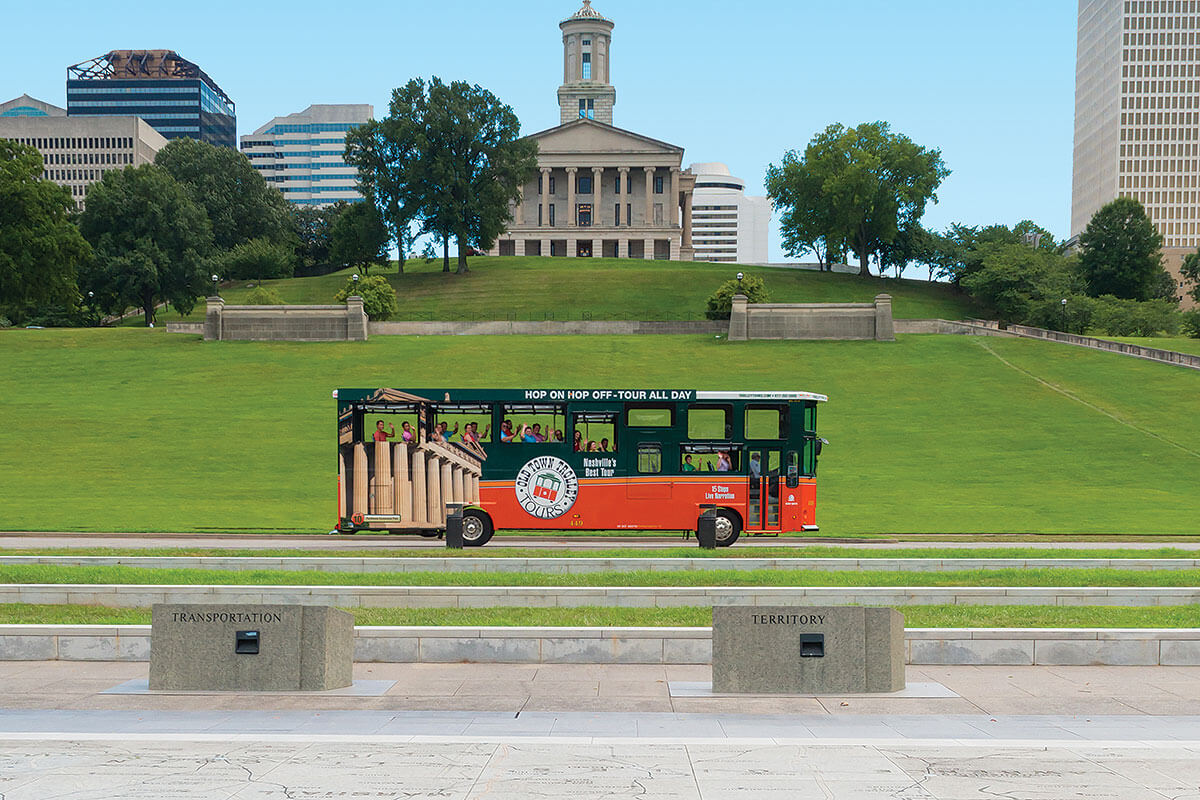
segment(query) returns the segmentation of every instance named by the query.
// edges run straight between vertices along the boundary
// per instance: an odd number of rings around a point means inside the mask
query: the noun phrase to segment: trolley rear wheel
[[[735,513],[724,509],[718,509],[716,513],[716,534],[715,539],[717,547],[728,547],[734,544],[739,537],[741,530],[741,521]]]

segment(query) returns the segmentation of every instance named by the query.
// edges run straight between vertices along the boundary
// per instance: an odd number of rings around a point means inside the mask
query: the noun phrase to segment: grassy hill
[[[707,297],[739,271],[763,277],[773,302],[869,302],[879,293],[892,294],[894,315],[899,318],[962,318],[984,314],[970,300],[944,284],[816,272],[796,269],[747,267],[708,263],[523,257],[471,258],[471,272],[464,276],[442,273],[440,260],[429,265],[419,259],[407,262],[405,274],[399,275],[394,264],[378,273],[387,275],[401,300],[397,319],[642,319],[702,319]],[[344,270],[333,275],[262,282],[278,291],[286,302],[296,304],[330,303],[354,270]],[[249,291],[244,281],[222,289],[222,296],[231,304],[242,302]],[[189,318],[198,321],[204,315],[202,302]],[[166,321],[180,320],[180,315],[170,311],[160,318]]]
[[[910,335],[895,342],[729,342],[703,337],[376,337],[365,343],[204,343],[197,337],[134,329],[0,331],[0,420],[0,530],[74,530],[328,529],[334,518],[335,478],[333,389],[342,386],[650,387],[806,389],[830,395],[818,418],[821,433],[832,442],[821,461],[818,515],[823,533],[908,532],[1195,533],[1200,513],[1200,428],[1194,424],[1200,373],[1139,360],[1035,341]]]

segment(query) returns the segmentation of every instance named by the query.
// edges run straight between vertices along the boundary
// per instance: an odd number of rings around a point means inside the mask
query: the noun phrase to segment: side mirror
[[[824,444],[828,444],[827,440],[818,437],[815,441],[815,455],[819,457],[822,452]]]

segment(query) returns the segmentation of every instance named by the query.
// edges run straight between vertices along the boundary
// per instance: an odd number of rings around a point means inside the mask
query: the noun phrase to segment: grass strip
[[[476,609],[435,609],[348,608],[358,625],[369,626],[610,627],[708,627],[711,623],[711,609],[704,607],[654,608],[585,607],[561,608],[496,607]],[[1200,627],[1200,606],[1155,607],[1103,607],[923,605],[901,608],[909,628],[1193,628]],[[0,624],[150,624],[150,609],[70,605],[0,604]]]
[[[727,570],[599,572],[582,574],[439,572],[385,572],[379,573],[265,570],[161,569],[118,566],[64,566],[39,564],[35,565],[0,565],[0,583],[23,584],[260,585],[382,586],[683,587],[696,586],[822,586],[839,587],[944,586],[1077,586],[1167,587],[1192,586],[1200,583],[1200,570],[1128,570],[1109,568],[1082,569],[1060,568],[1038,569],[1021,568],[961,570],[942,572],[789,570]]]
[[[710,551],[692,547],[642,549],[630,548],[604,548],[591,550],[536,548],[475,548],[464,550],[437,548],[338,550],[211,548],[41,548],[2,550],[0,555],[47,556],[274,558],[465,558],[481,559],[504,558],[534,559],[553,558],[687,558],[712,560],[725,559],[834,558],[877,559],[915,558],[948,560],[989,558],[994,559],[1141,559],[1200,558],[1200,551],[1167,546],[1152,549],[1116,548],[1097,549],[1008,547],[1004,548],[929,548],[869,549],[822,545],[805,547],[726,548]]]

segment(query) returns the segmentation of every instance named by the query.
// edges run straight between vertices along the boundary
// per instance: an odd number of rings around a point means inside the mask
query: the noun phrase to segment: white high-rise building
[[[373,115],[373,106],[366,104],[340,104],[336,105],[312,105],[301,112],[273,119],[250,134],[241,137],[241,150],[267,181],[278,188],[291,203],[307,205],[327,205],[341,200],[354,202],[363,199],[357,187],[357,171],[344,161],[345,136],[347,131],[370,120]]]
[[[1200,3],[1195,0],[1079,0],[1073,190],[1071,235],[1081,234],[1096,211],[1116,197],[1138,198],[1163,236],[1166,267],[1177,276],[1182,257],[1200,246],[1200,59]]]
[[[692,240],[695,251],[694,261],[749,263],[766,263],[768,259],[768,237],[772,207],[769,198],[744,195],[745,183],[742,179],[732,176],[728,167],[721,163],[695,163],[688,168],[696,177],[692,208]]]

